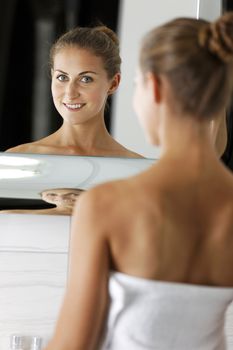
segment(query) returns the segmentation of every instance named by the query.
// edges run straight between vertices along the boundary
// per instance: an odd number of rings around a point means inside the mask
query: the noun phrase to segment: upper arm
[[[103,228],[99,224],[97,202],[93,200],[91,195],[85,193],[80,198],[75,209],[72,221],[69,268],[67,288],[65,297],[57,326],[56,334],[53,341],[55,346],[48,349],[56,350],[64,349],[68,350],[75,349],[83,350],[96,349],[96,344],[99,338],[104,323],[108,301],[108,280],[109,268],[108,245]]]

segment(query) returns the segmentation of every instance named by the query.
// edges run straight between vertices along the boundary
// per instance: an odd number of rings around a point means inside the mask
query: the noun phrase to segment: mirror
[[[120,17],[120,0],[114,0],[110,3],[103,0],[79,2],[59,0],[54,0],[43,2],[39,0],[16,0],[10,3],[3,0],[3,4],[5,16],[3,21],[0,34],[4,41],[3,54],[1,58],[2,66],[6,67],[0,83],[0,128],[1,152],[17,145],[34,141],[49,135],[61,126],[61,119],[54,107],[52,102],[48,64],[49,49],[56,38],[69,29],[77,25],[85,26],[100,20],[114,30],[117,30],[118,13]],[[1,154],[0,205],[3,213],[14,211],[25,213],[30,209],[30,213],[56,213],[55,203],[45,203],[43,191],[53,190],[54,192],[60,189],[64,192],[73,188],[83,190],[93,185],[91,178],[94,176],[96,183],[106,180],[132,174],[141,167],[147,166],[147,161],[139,161],[138,166],[130,161],[128,166],[124,160],[116,159],[112,161],[107,156],[108,165],[102,160],[93,159],[78,157],[74,160],[73,156],[66,156],[35,155],[34,160],[38,161],[35,165],[27,163],[16,166],[21,156],[13,153],[5,156],[16,163],[8,168],[4,161],[4,155]],[[112,112],[110,99],[110,109],[106,111],[105,121],[108,130],[111,131],[110,111]],[[20,86],[14,80],[23,69],[23,73]],[[23,150],[24,155],[21,159],[32,160]],[[28,33],[27,40],[19,40],[26,32]],[[116,151],[114,156],[119,157],[123,153]],[[75,175],[72,179],[69,168]],[[14,104],[10,101],[14,94]],[[15,83],[8,84],[12,78]],[[39,153],[48,153],[41,149]],[[27,149],[26,153],[34,153]],[[56,197],[62,196],[56,192]],[[23,17],[26,21],[20,21]],[[97,173],[93,176],[92,171]]]
[[[15,199],[26,200],[24,204],[23,210],[32,209],[29,205],[27,209],[27,200],[33,200],[37,205],[36,210],[45,209],[44,202],[48,202],[54,206],[62,194],[66,201],[71,200],[83,191],[103,182],[126,177],[134,175],[147,168],[155,161],[152,159],[136,159],[132,158],[75,156],[61,156],[34,154],[28,154],[8,153],[0,152],[0,193],[2,214],[7,208],[9,212],[16,209],[21,210],[20,206],[17,207]],[[13,199],[13,207],[8,208],[4,202],[5,199]],[[54,213],[53,211],[47,212],[32,211],[31,213],[45,214]],[[55,214],[60,212],[55,210]],[[26,213],[28,211],[21,211]]]
[[[6,69],[2,78],[2,85],[5,80],[5,85],[12,75],[16,76],[21,66],[25,67],[22,94],[13,94],[15,103],[11,103],[12,91],[17,90],[19,86],[13,86],[0,102],[0,111],[2,116],[0,133],[2,133],[1,142],[1,150],[10,146],[31,141],[44,136],[58,127],[60,120],[51,104],[50,79],[47,73],[48,53],[50,47],[56,36],[69,27],[73,26],[78,22],[83,26],[87,25],[94,21],[95,16],[118,32],[120,40],[122,63],[122,81],[111,109],[111,116],[107,114],[106,124],[115,139],[128,148],[150,158],[159,158],[159,150],[147,145],[143,135],[135,119],[131,117],[133,113],[132,106],[133,82],[136,65],[139,42],[144,33],[154,25],[176,16],[196,16],[213,19],[220,14],[222,6],[222,0],[214,0],[209,12],[208,1],[182,1],[174,6],[173,0],[167,0],[164,6],[159,5],[160,9],[158,16],[154,16],[158,5],[155,0],[148,0],[146,11],[143,3],[130,0],[108,2],[99,0],[90,6],[90,1],[72,2],[67,2],[60,0],[50,1],[45,4],[40,1],[15,1],[10,8],[6,0],[4,4],[7,15],[12,15],[12,22],[4,22],[7,30],[1,31],[5,36],[5,45],[6,51],[2,58],[6,57],[6,52],[11,53],[11,67],[9,71],[9,62],[5,59]],[[82,185],[82,181],[73,181],[69,169],[74,169],[76,180],[82,175],[81,167],[88,173],[87,166],[87,161],[90,157],[35,155],[36,159],[40,158],[42,162],[37,165],[36,172],[43,170],[43,176],[36,175],[18,179],[0,179],[0,209],[10,210],[15,209],[24,210],[28,208],[32,210],[53,209],[55,205],[46,203],[41,199],[41,193],[45,190],[51,190],[76,188],[85,189],[85,184]],[[111,158],[107,157],[108,167],[103,159],[98,163],[98,157],[93,157],[100,168],[101,179],[96,178],[97,182],[125,176],[125,168],[117,167],[112,173]],[[13,41],[11,32],[16,34],[16,30],[20,31],[17,22],[21,15],[27,16],[23,29],[30,28],[31,32],[27,42],[20,41],[21,49],[25,51],[25,55],[21,55],[19,43]],[[147,160],[136,160],[132,163],[128,158],[123,161],[118,158],[112,162],[129,162],[130,166],[137,163],[139,168],[147,165]],[[140,17],[143,11],[147,12],[145,21]],[[32,119],[24,119],[24,115],[31,115]],[[30,55],[34,44],[34,56]],[[34,80],[28,80],[30,75],[34,76]],[[139,27],[136,18],[141,19]],[[77,159],[70,165],[70,160]],[[30,91],[30,97],[29,92],[25,95],[25,90]],[[8,115],[13,115],[12,121]],[[90,181],[88,186],[94,185]],[[31,157],[25,153],[26,158]],[[35,72],[31,73],[34,66]],[[15,16],[16,12],[20,16]],[[58,23],[60,27],[56,29]],[[149,165],[152,160],[148,160]]]
[[[90,0],[80,1],[50,0],[45,2],[38,0],[15,0],[11,2],[3,0],[2,4],[5,15],[1,22],[0,33],[3,42],[0,59],[1,66],[5,68],[2,73],[0,85],[0,151],[4,151],[11,147],[42,138],[58,129],[61,124],[61,119],[54,107],[51,98],[48,62],[48,54],[50,46],[60,34],[78,24],[84,26],[101,21],[117,32],[120,40],[122,63],[122,79],[118,91],[114,94],[110,110],[106,112],[105,119],[107,128],[116,140],[127,148],[146,157],[153,158],[159,157],[159,150],[152,147],[147,144],[134,115],[131,104],[133,88],[133,82],[137,60],[139,42],[144,33],[152,27],[175,16],[191,16],[214,19],[222,12],[223,0],[213,0],[210,7],[208,0],[194,0],[180,1],[175,5],[173,0],[168,0],[162,5],[153,0],[147,0],[146,7],[141,1],[125,0],[113,0],[109,2],[105,0],[94,1]],[[11,84],[23,69],[23,77],[20,81],[20,89],[18,82]],[[25,31],[27,35],[27,40],[23,40]],[[142,18],[141,13],[146,13]],[[14,103],[11,102],[14,95]]]

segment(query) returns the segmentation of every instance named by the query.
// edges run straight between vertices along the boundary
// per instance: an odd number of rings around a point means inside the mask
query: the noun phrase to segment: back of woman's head
[[[54,57],[58,51],[66,47],[71,46],[91,51],[95,55],[102,58],[105,69],[109,78],[112,78],[115,74],[120,72],[121,59],[119,52],[119,41],[117,35],[109,28],[103,25],[99,26],[93,27],[77,27],[71,30],[60,37],[54,44],[51,48],[50,53],[50,65],[53,69]]]
[[[230,99],[232,90],[233,56],[233,12],[229,12],[220,17],[219,19],[212,23],[202,20],[187,18],[179,18],[171,21],[149,32],[145,37],[142,43],[140,62],[141,68],[143,72],[150,71],[157,75],[165,75],[170,84],[172,93],[171,105],[176,106],[179,111],[193,115],[202,118],[210,118],[216,114],[227,105]]]

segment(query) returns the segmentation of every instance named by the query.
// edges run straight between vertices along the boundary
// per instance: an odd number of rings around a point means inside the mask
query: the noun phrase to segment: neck
[[[62,126],[56,133],[59,139],[59,143],[63,146],[77,147],[86,151],[92,151],[90,150],[101,148],[113,139],[107,130],[103,118],[93,118],[93,119],[85,123],[73,125],[69,123],[64,122]]]
[[[160,128],[160,135],[162,156],[172,158],[179,158],[186,159],[185,162],[190,162],[205,163],[206,157],[218,159],[218,156],[215,147],[215,140],[212,134],[212,126],[210,121],[198,121],[191,117],[185,115],[177,117],[173,115],[163,118],[163,123]]]

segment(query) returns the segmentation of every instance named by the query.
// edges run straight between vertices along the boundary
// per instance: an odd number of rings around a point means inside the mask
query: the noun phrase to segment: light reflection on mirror
[[[21,169],[14,169],[11,168],[7,169],[0,169],[0,180],[3,179],[16,179],[33,177],[34,176],[39,175],[39,173],[37,171]]]
[[[37,176],[39,176],[41,172],[40,168],[44,161],[40,160],[31,158],[27,158],[22,156],[17,157],[1,156],[0,159],[0,180],[4,180],[2,179],[9,180],[14,179],[27,178]]]

